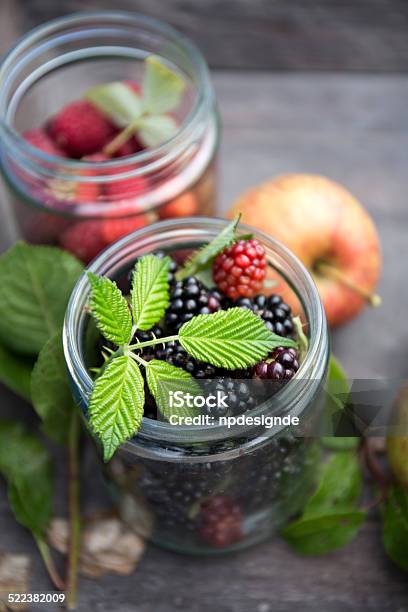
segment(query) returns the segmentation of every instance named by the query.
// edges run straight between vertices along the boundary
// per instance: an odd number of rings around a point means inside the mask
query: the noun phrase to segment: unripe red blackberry
[[[266,270],[266,265],[265,250],[258,240],[254,239],[248,240],[240,240],[222,251],[216,258],[213,264],[213,278],[219,289],[227,296],[231,299],[237,299],[241,297],[252,297],[261,290],[265,276]]]
[[[202,518],[202,525],[200,531],[201,537],[211,546],[217,548],[224,548],[240,540],[243,534],[241,529],[242,515],[240,508],[233,500],[225,496],[220,495],[210,498],[201,504]]]

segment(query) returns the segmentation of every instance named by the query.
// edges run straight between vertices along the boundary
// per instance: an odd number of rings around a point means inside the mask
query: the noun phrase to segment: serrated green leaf
[[[353,540],[366,517],[364,512],[347,508],[343,509],[337,508],[330,511],[325,511],[320,514],[316,514],[302,517],[288,526],[283,530],[282,534],[286,541],[299,553],[307,555],[316,555],[328,553],[344,546]]]
[[[85,98],[91,102],[113,121],[119,127],[125,127],[139,117],[142,113],[142,104],[140,96],[123,82],[113,82],[91,87],[85,94]]]
[[[101,331],[105,338],[113,342],[118,346],[123,345],[129,342],[131,338],[132,328],[132,319],[127,302],[119,289],[114,282],[107,278],[98,276],[89,271],[88,276],[92,289],[91,299],[89,305],[98,329]]]
[[[99,437],[103,445],[105,462],[109,460],[120,445],[134,435],[141,426],[144,406],[144,382],[139,367],[131,357],[124,355],[113,360],[106,368],[103,374],[96,380],[90,401],[89,408],[90,426]]]
[[[68,300],[77,279],[84,268],[73,256],[55,247],[43,246],[33,246],[19,242],[0,257],[0,341],[10,350],[27,355],[37,355],[50,336],[62,325]]]
[[[195,358],[210,363],[215,366],[230,369],[245,368],[258,362],[278,346],[295,346],[293,340],[278,336],[270,331],[265,325],[262,319],[249,310],[235,307],[227,310],[205,315],[198,315],[182,326],[179,331],[179,340],[184,349]]]
[[[146,255],[139,259],[136,265],[133,275],[131,297],[134,323],[136,328],[145,331],[150,329],[162,318],[168,305],[169,299],[169,289],[168,274],[171,261],[169,257],[160,258],[153,255]]]
[[[186,86],[185,79],[179,74],[173,71],[161,61],[158,57],[151,55],[145,59],[145,69],[142,86],[143,96],[143,111],[147,112],[151,115],[157,115],[174,110],[180,103],[182,94]]]
[[[322,445],[329,449],[338,451],[343,450],[347,451],[357,448],[360,442],[360,438],[356,437],[343,437],[335,435],[336,424],[335,419],[339,420],[340,416],[346,405],[350,394],[350,388],[347,376],[340,362],[331,354],[325,390],[326,394],[325,416],[328,421],[329,430],[334,429],[333,436],[323,436],[321,439]]]
[[[187,260],[182,267],[176,274],[177,280],[181,280],[189,276],[195,275],[199,271],[209,268],[217,255],[223,250],[231,245],[236,238],[236,229],[240,219],[240,214],[229,223],[224,228],[214,239],[193,253]]]
[[[188,406],[185,401],[182,406],[170,406],[170,399],[174,393],[180,391],[184,394],[190,393],[193,397],[202,393],[201,389],[196,380],[186,371],[160,360],[151,360],[146,367],[146,376],[149,389],[156,401],[159,410],[164,417],[169,420],[171,415],[176,415],[182,417],[199,415],[199,409]]]
[[[3,346],[0,345],[0,382],[24,399],[30,402],[30,380],[34,362],[33,362],[32,358],[25,357],[15,354]]]
[[[42,427],[45,434],[56,442],[63,444],[67,443],[68,432],[73,410],[77,410],[73,403],[72,394],[68,382],[67,373],[62,344],[61,331],[59,331],[47,342],[41,351],[32,373],[31,382],[31,394],[33,406],[42,420]]]
[[[166,115],[145,115],[140,121],[138,127],[138,136],[145,146],[152,148],[160,145],[174,137],[179,128],[178,124],[173,117]]]
[[[349,506],[357,502],[361,495],[363,478],[361,466],[357,456],[354,452],[350,451],[333,454],[321,467],[320,480],[316,491],[311,497],[305,506],[303,514],[304,516],[333,509],[338,506],[344,507]]]
[[[31,433],[20,423],[10,421],[0,420],[0,472],[6,479],[8,483],[8,491],[11,507],[18,521],[37,535],[43,535],[51,518],[53,490],[52,465],[48,451],[36,436]]]
[[[394,485],[389,491],[382,516],[382,535],[384,547],[387,554],[392,560],[395,563],[401,568],[408,571],[408,491],[401,487]]]

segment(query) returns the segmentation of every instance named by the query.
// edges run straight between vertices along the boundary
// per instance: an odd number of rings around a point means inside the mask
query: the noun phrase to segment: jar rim
[[[122,11],[83,11],[54,19],[32,29],[21,37],[4,57],[0,65],[0,82],[7,79],[8,71],[15,72],[33,51],[30,46],[40,44],[46,37],[57,35],[62,26],[69,27],[78,25],[89,26],[93,20],[99,20],[96,28],[114,26],[115,21],[136,26],[145,26],[167,37],[185,51],[191,61],[197,80],[197,94],[194,104],[174,136],[160,145],[126,157],[100,162],[88,162],[81,160],[64,158],[44,152],[27,142],[7,121],[7,91],[0,87],[0,135],[8,146],[12,148],[17,156],[27,155],[34,161],[30,164],[56,164],[62,176],[67,176],[60,171],[65,167],[71,180],[79,179],[84,180],[83,170],[96,169],[113,170],[123,167],[124,162],[129,163],[145,164],[146,169],[156,168],[158,156],[164,165],[168,163],[183,149],[183,143],[190,138],[195,138],[196,127],[200,120],[210,114],[214,106],[214,96],[207,65],[203,56],[197,46],[187,37],[165,22],[136,12]],[[94,177],[90,176],[86,180],[93,183]],[[52,41],[58,45],[58,35]],[[78,170],[78,176],[72,173]]]
[[[197,242],[205,236],[212,238],[227,224],[228,220],[217,218],[196,217],[159,222],[130,234],[113,245],[99,255],[79,279],[71,295],[66,314],[63,332],[63,341],[65,358],[71,382],[78,391],[81,404],[86,407],[92,390],[93,382],[86,368],[81,352],[81,333],[85,315],[84,308],[90,292],[90,287],[86,272],[90,271],[96,274],[107,274],[112,265],[119,263],[124,252],[132,253],[132,247],[137,243],[139,248],[144,252],[143,247],[147,247],[153,238],[160,235],[163,241],[173,238],[174,242],[186,240],[194,237]],[[300,416],[307,407],[307,399],[318,390],[325,372],[328,356],[328,342],[326,318],[317,288],[310,274],[302,263],[283,245],[266,234],[250,226],[242,224],[240,228],[245,233],[250,232],[289,266],[307,295],[307,301],[300,295],[308,322],[310,331],[309,348],[305,358],[290,385],[286,385],[274,398],[274,412],[278,414],[286,414],[290,407],[292,416]],[[162,443],[176,443],[215,442],[240,437],[249,430],[233,426],[226,432],[225,427],[217,424],[212,425],[192,426],[184,425],[175,427],[165,422],[150,419],[143,417],[142,426],[133,439],[127,442],[121,447],[131,451],[143,438]],[[260,416],[272,407],[265,402],[251,411],[251,416]],[[278,433],[280,427],[275,427],[273,433]]]

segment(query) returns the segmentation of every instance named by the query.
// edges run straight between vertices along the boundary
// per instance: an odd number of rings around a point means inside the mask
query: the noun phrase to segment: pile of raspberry
[[[138,200],[150,191],[150,182],[144,175],[131,176],[137,165],[129,160],[113,168],[104,166],[103,162],[111,162],[111,156],[106,154],[106,148],[123,129],[114,124],[112,120],[88,100],[75,100],[64,107],[47,121],[44,126],[26,131],[21,136],[31,145],[45,153],[61,158],[61,169],[65,159],[79,160],[87,163],[86,167],[72,171],[72,181],[66,169],[62,171],[64,178],[51,178],[40,186],[33,186],[33,197],[39,199],[52,209],[66,207],[78,217],[73,221],[62,215],[42,213],[41,218],[35,217],[29,228],[30,240],[39,243],[55,243],[73,254],[85,263],[89,263],[105,248],[122,237],[153,222],[157,217],[164,218],[179,216],[189,210],[195,215],[195,200],[189,191],[159,208],[156,216],[139,208]],[[81,220],[77,211],[80,206],[88,203],[117,203],[120,207],[120,216],[116,217],[110,214],[103,218]],[[142,151],[146,148],[135,134],[113,152],[113,158],[126,158]],[[127,81],[123,83],[136,93],[140,93],[140,86],[134,82]],[[106,177],[106,181],[89,181],[93,177]]]

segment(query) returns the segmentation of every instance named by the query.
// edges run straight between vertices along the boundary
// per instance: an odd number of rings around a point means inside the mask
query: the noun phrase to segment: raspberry
[[[116,130],[112,123],[93,105],[89,102],[85,100],[79,100],[71,103],[64,108],[54,117],[50,121],[48,128],[49,134],[56,144],[74,158],[79,158],[99,151],[113,139]]]
[[[80,221],[72,225],[61,235],[60,242],[62,247],[76,256],[85,263],[89,263],[104,249],[115,241],[136,230],[146,225],[148,221],[147,215],[139,215],[136,217],[116,219],[90,220]]]
[[[42,151],[51,155],[62,157],[66,157],[64,151],[57,146],[43,129],[33,129],[23,133],[22,137],[33,146]]]
[[[223,548],[232,544],[240,540],[243,534],[241,529],[242,515],[240,508],[234,501],[227,497],[221,495],[209,499],[201,504],[202,516],[202,525],[200,531],[201,537],[210,545],[216,548]]]
[[[158,213],[160,219],[168,219],[178,217],[184,217],[193,216],[198,213],[198,201],[196,196],[193,191],[188,191],[159,208]]]
[[[134,199],[146,192],[148,185],[148,180],[142,176],[136,176],[127,178],[115,180],[104,185],[104,191],[107,197],[111,200],[129,200]],[[120,174],[134,170],[134,166],[124,166],[120,168],[109,169],[109,174],[113,175]]]
[[[299,368],[298,353],[294,348],[277,347],[271,354],[268,360],[259,362],[254,369],[254,374],[257,378],[286,382],[292,378]]]
[[[265,253],[264,249],[257,239],[251,239],[249,240],[240,240],[231,246],[223,250],[216,258],[213,265],[213,277],[219,289],[231,299],[237,299],[241,297],[250,297],[256,294],[261,289],[265,275],[266,263]]]

